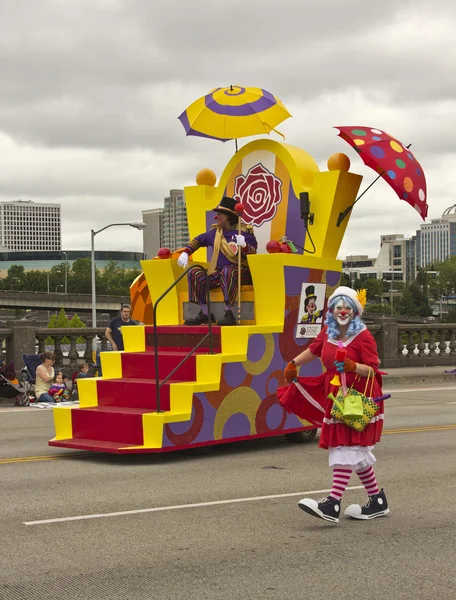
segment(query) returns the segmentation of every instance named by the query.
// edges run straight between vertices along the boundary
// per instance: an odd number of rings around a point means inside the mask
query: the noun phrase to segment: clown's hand
[[[354,361],[350,359],[347,358],[343,361],[335,361],[334,364],[337,370],[342,373],[343,372],[347,373],[348,372],[355,372],[357,367],[357,363]]]
[[[245,248],[247,244],[246,243],[245,238],[243,235],[239,235],[239,234],[235,236],[236,238],[236,244],[242,248]]]
[[[184,269],[186,269],[188,265],[189,257],[187,253],[188,252],[182,252],[178,258],[177,262],[178,266]]]
[[[297,377],[297,368],[294,362],[292,361],[291,363],[290,361],[284,371],[284,375],[285,381],[289,384],[291,384]]]

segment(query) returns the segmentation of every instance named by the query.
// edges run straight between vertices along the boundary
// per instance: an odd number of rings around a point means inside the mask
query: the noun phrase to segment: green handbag
[[[352,388],[348,390],[347,395],[344,396],[342,386],[339,387],[336,397],[331,393],[327,397],[334,402],[331,412],[331,417],[358,431],[363,431],[367,426],[370,421],[380,410],[380,406],[373,402],[371,398],[366,396],[369,384],[371,379],[370,396],[372,396],[373,385],[374,381],[374,372],[370,368],[366,383],[364,394]]]

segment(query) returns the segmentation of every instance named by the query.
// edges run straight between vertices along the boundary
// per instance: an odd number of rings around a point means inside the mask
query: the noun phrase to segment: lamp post
[[[129,226],[142,231],[146,226],[146,224],[142,222],[133,222],[129,223],[116,223],[110,224],[96,231],[91,230],[91,276],[92,298],[92,327],[97,328],[96,313],[96,300],[95,259],[95,247],[94,243],[96,235],[108,228],[118,226]],[[93,339],[93,349],[96,350],[96,336]]]
[[[66,296],[67,294],[67,283],[68,279],[67,266],[67,253],[65,252],[63,252],[63,254],[65,258],[65,285],[64,292]]]
[[[64,285],[62,284],[58,284],[60,285],[57,285],[55,289],[55,293],[59,293],[57,292],[58,288],[64,288]]]

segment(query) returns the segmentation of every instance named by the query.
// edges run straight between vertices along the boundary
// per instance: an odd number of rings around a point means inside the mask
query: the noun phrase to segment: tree
[[[13,290],[24,290],[26,278],[25,269],[23,265],[11,265],[7,272],[7,275],[4,281],[5,286],[4,289]]]
[[[75,313],[70,321],[67,316],[63,307],[62,307],[57,315],[55,312],[50,318],[48,324],[48,328],[85,328],[86,324],[82,321],[76,313]],[[51,337],[47,337],[45,344],[52,344],[55,340]],[[81,337],[77,339],[77,343],[83,343],[85,338]],[[66,337],[61,340],[64,343],[68,343],[71,341]]]
[[[382,281],[376,278],[369,278],[362,282],[362,286],[366,289],[367,299],[371,302],[380,301],[382,297],[383,289],[383,285]]]
[[[25,289],[29,291],[40,291],[47,292],[47,273],[43,271],[35,270],[30,270],[25,273]]]
[[[398,308],[400,314],[408,316],[417,316],[426,317],[432,315],[432,310],[429,305],[427,298],[420,288],[417,283],[411,283],[405,287],[402,297],[399,302]]]
[[[68,278],[68,291],[71,292],[83,294],[87,294],[91,293],[91,258],[80,258],[73,262]],[[101,273],[96,268],[96,281],[98,282]]]
[[[343,272],[341,274],[340,285],[343,286],[350,287],[350,280],[349,275]]]

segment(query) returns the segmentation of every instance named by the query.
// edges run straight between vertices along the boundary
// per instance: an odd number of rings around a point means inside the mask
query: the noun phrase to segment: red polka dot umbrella
[[[400,199],[404,200],[414,208],[424,220],[428,213],[426,180],[423,169],[409,148],[390,135],[378,129],[360,126],[352,127],[336,127],[339,131],[339,136],[356,149],[364,163],[380,174],[376,180],[381,177],[392,187]],[[341,214],[338,225],[345,216],[351,208]]]

